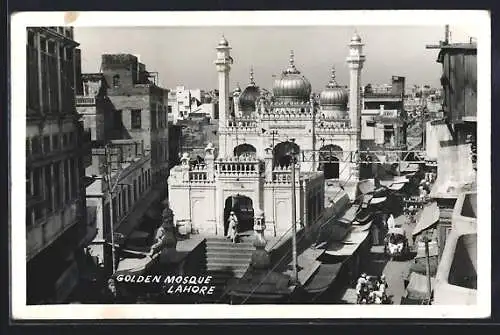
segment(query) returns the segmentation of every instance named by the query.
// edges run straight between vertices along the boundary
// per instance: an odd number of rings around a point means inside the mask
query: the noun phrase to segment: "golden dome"
[[[261,94],[259,87],[255,83],[253,75],[253,68],[251,68],[250,75],[250,82],[248,86],[243,90],[239,98],[239,104],[241,112],[251,112],[255,111],[256,106],[256,102]]]
[[[295,67],[294,60],[294,55],[292,50],[290,57],[289,67],[281,74],[280,78],[275,80],[273,86],[273,95],[280,99],[284,99],[297,100],[303,102],[308,101],[311,93],[311,84],[305,77],[301,75],[299,70]]]
[[[323,107],[331,107],[337,109],[345,110],[347,108],[348,96],[348,91],[339,85],[338,85],[336,81],[335,68],[332,67],[331,79],[325,89],[320,94],[320,105]]]

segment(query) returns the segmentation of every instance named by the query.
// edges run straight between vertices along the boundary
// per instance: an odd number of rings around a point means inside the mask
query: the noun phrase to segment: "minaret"
[[[356,136],[355,147],[350,149],[358,152],[361,148],[361,91],[361,72],[366,57],[362,53],[363,44],[360,37],[356,31],[349,44],[349,55],[346,60],[350,69],[349,106],[349,114],[351,122],[351,128],[356,131]],[[355,179],[359,178],[359,167],[356,161],[352,166],[352,171],[351,176]]]
[[[228,42],[223,35],[216,49],[217,51],[217,58],[215,62],[218,73],[219,102],[219,130],[227,126],[227,119],[229,115],[229,74],[233,60],[230,55],[230,48]]]

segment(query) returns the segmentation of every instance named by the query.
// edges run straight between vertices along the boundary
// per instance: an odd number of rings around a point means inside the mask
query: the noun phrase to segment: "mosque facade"
[[[296,66],[292,50],[288,66],[274,82],[271,93],[258,86],[251,71],[249,84],[242,90],[238,87],[230,92],[229,77],[233,60],[231,56],[229,43],[223,36],[216,49],[217,57],[214,63],[218,72],[219,108],[218,153],[210,142],[206,145],[204,161],[192,165],[188,152],[182,155],[181,164],[172,168],[168,182],[170,206],[177,224],[186,226],[192,232],[208,235],[225,235],[230,211],[236,212],[242,231],[252,231],[254,222],[265,222],[265,232],[267,236],[280,236],[290,230],[292,219],[292,189],[296,191],[296,224],[298,228],[308,226],[320,219],[325,205],[324,187],[326,179],[355,183],[359,177],[358,165],[345,157],[359,150],[361,133],[361,72],[365,60],[361,38],[356,32],[349,43],[349,54],[346,59],[350,72],[349,89],[337,84],[333,68],[330,81],[316,98],[312,93],[311,84]],[[292,187],[292,168],[295,169],[295,187]]]

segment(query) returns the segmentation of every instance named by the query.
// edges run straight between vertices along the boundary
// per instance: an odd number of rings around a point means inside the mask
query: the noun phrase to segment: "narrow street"
[[[388,296],[393,304],[400,304],[401,300],[405,293],[404,280],[407,278],[413,258],[408,256],[408,259],[396,260],[390,260],[384,253],[384,245],[372,246],[370,253],[364,267],[361,270],[370,276],[379,276],[385,274],[388,285]],[[412,245],[412,240],[411,235],[415,225],[414,223],[410,224],[402,214],[395,219],[397,225],[399,225],[404,229],[410,245]],[[349,304],[356,304],[356,294],[354,285],[351,287],[345,287],[344,291],[341,295],[341,301],[338,303]]]
[[[404,280],[408,274],[411,262],[411,260],[390,260],[384,253],[384,246],[373,246],[365,267],[362,269],[368,276],[379,276],[385,274],[388,285],[387,294],[393,304],[400,304],[401,298],[405,293]],[[354,285],[353,286],[344,288],[339,303],[344,304],[356,304],[356,293]]]

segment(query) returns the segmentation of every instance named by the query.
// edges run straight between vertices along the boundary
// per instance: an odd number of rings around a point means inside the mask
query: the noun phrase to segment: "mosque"
[[[311,84],[296,66],[292,50],[288,66],[274,82],[271,94],[258,86],[251,71],[249,85],[242,90],[238,87],[231,93],[229,85],[229,76],[233,59],[230,54],[231,46],[223,36],[216,48],[217,57],[214,63],[218,72],[219,108],[218,153],[210,142],[207,146],[203,163],[191,164],[188,152],[182,155],[181,164],[172,168],[168,181],[170,206],[177,224],[199,234],[222,236],[227,233],[227,219],[231,211],[235,211],[243,231],[252,231],[254,224],[265,224],[265,235],[270,236],[280,236],[290,230],[292,219],[292,189],[296,192],[296,224],[298,228],[312,224],[320,218],[325,206],[325,179],[354,183],[359,179],[359,167],[345,156],[360,149],[361,127],[361,72],[365,59],[361,38],[356,32],[349,43],[349,53],[346,60],[350,71],[349,89],[343,87],[336,82],[334,68],[330,81],[319,95],[319,99],[312,94]],[[292,187],[292,168],[295,169],[295,187]]]

